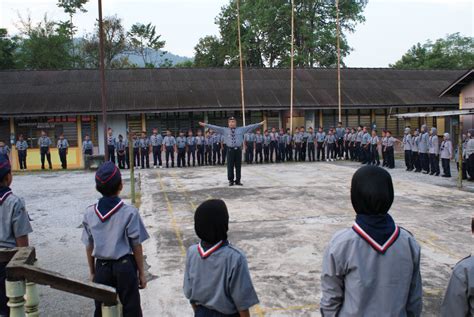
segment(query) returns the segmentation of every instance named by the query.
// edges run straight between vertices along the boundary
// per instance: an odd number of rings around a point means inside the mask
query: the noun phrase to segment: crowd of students
[[[420,247],[411,233],[398,225],[389,213],[394,197],[394,191],[391,176],[386,170],[375,166],[364,166],[356,171],[352,179],[350,197],[356,214],[353,226],[335,233],[324,253],[321,274],[321,295],[320,310],[323,316],[420,316],[422,312],[422,288],[420,256]],[[123,187],[120,170],[113,162],[104,162],[95,174],[95,187],[102,195],[98,202],[88,207],[84,215],[82,240],[86,249],[86,256],[92,281],[115,287],[123,308],[123,317],[142,316],[139,289],[147,286],[145,274],[142,244],[149,236],[137,209],[125,203],[119,196]],[[249,309],[259,302],[244,253],[228,241],[229,216],[225,201],[213,199],[203,202],[196,210],[194,217],[194,228],[200,242],[189,247],[184,270],[184,295],[189,301],[196,316],[250,316]],[[9,159],[4,155],[0,155],[0,247],[9,248],[28,246],[28,236],[32,231],[24,200],[14,194],[10,188],[13,178]],[[474,312],[474,279],[474,258],[468,257],[456,265],[446,291],[441,310],[442,317],[471,316]],[[5,289],[6,263],[0,263],[0,316],[9,316]],[[96,302],[95,316],[101,316],[101,302]]]

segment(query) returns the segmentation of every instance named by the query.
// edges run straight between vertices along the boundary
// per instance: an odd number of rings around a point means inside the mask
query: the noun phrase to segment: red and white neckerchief
[[[384,254],[394,243],[397,239],[399,235],[400,231],[399,227],[395,224],[395,229],[394,231],[388,240],[382,245],[381,245],[373,239],[356,223],[355,222],[352,228],[353,228],[353,230],[367,242],[378,252],[382,254]]]
[[[104,222],[109,218],[117,211],[122,207],[124,203],[123,200],[120,200],[113,208],[104,215],[102,215],[100,211],[98,209],[98,204],[97,202],[94,206],[94,209],[96,214],[102,222]]]
[[[206,251],[203,249],[200,242],[197,247],[198,249],[198,251],[202,259],[206,259],[208,257],[213,253],[219,249],[224,243],[224,240],[222,240],[210,248]]]
[[[0,205],[4,203],[3,202],[7,199],[8,196],[12,194],[12,191],[10,190],[6,192],[0,197]]]

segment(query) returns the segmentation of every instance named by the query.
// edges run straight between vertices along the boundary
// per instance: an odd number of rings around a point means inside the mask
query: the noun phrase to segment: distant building
[[[180,130],[197,129],[199,120],[217,124],[225,124],[228,116],[236,116],[241,124],[240,82],[238,69],[178,69],[127,69],[106,71],[107,85],[108,124],[114,131],[115,136],[126,133],[128,127],[135,132],[143,130],[150,132],[155,127],[162,131],[168,128],[175,132]],[[60,133],[64,133],[71,145],[69,159],[71,167],[79,167],[83,164],[80,145],[85,134],[89,134],[97,148],[103,149],[103,129],[101,121],[101,106],[99,72],[95,70],[65,70],[61,71],[0,71],[0,139],[13,142],[20,133],[24,135],[33,149],[28,153],[28,167],[39,168],[39,156],[37,142],[41,130],[45,130],[54,142]],[[341,72],[342,100],[342,120],[344,126],[354,127],[360,124],[390,129],[395,135],[401,135],[405,126],[418,127],[424,118],[404,120],[388,116],[397,113],[458,109],[458,97],[439,98],[438,93],[466,71],[455,70],[412,70],[343,68]],[[247,123],[259,122],[265,119],[268,127],[289,127],[290,81],[290,69],[245,69],[244,75],[246,114]],[[295,76],[294,126],[323,126],[327,129],[337,124],[338,116],[336,71],[332,69],[296,69]],[[438,127],[438,132],[450,131],[452,127],[450,120],[429,118],[429,125]]]

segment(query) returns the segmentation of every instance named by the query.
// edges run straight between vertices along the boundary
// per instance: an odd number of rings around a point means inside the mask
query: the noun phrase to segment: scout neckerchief
[[[356,220],[352,228],[355,232],[371,246],[375,250],[379,253],[384,254],[395,242],[399,236],[400,230],[392,218],[389,214],[383,215],[368,215],[360,214],[356,216]]]
[[[202,245],[202,242],[201,242],[197,245],[198,251],[202,259],[206,259],[207,258],[213,253],[223,246],[227,245],[228,243],[227,241],[221,240],[216,244],[206,250],[205,249]]]
[[[7,198],[9,196],[12,194],[12,190],[7,186],[5,187],[0,187],[0,205],[4,204],[3,203]]]
[[[123,206],[124,202],[118,197],[101,197],[103,198],[99,199],[98,203],[94,205],[94,209],[96,214],[103,223],[113,215]]]

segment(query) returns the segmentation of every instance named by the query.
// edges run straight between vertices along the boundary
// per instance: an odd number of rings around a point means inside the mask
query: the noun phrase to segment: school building
[[[114,136],[125,135],[127,127],[133,132],[170,129],[175,132],[180,130],[197,129],[199,120],[225,126],[228,116],[235,116],[242,123],[240,95],[240,75],[238,69],[221,69],[177,68],[173,69],[115,69],[106,71],[107,91],[108,126],[114,130]],[[73,168],[83,166],[81,147],[83,136],[88,133],[96,146],[95,153],[103,149],[103,135],[99,70],[57,70],[51,71],[0,71],[0,139],[14,145],[18,134],[23,134],[29,143],[27,162],[31,170],[41,167],[37,142],[41,130],[45,130],[55,145],[60,133],[64,133],[71,146],[68,156],[68,165]],[[436,126],[440,134],[455,130],[456,120],[451,118],[423,118],[399,119],[389,116],[398,113],[451,110],[458,109],[459,98],[455,96],[439,97],[440,92],[466,72],[461,70],[410,70],[345,68],[341,70],[342,112],[343,125],[353,127],[360,124],[373,127],[390,129],[394,135],[401,136],[405,126],[417,127],[425,122],[430,126]],[[245,69],[244,73],[246,124],[267,120],[267,128],[289,127],[290,89],[290,69]],[[295,77],[293,126],[317,127],[321,125],[328,128],[336,125],[338,120],[337,74],[335,69],[296,69]],[[56,149],[51,149],[54,168],[60,168],[59,157]],[[17,168],[16,152],[13,145],[13,168]]]

